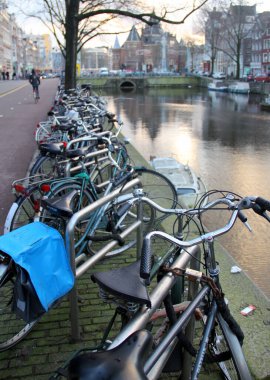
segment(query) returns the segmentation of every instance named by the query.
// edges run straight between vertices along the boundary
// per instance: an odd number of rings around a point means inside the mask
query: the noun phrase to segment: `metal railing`
[[[75,277],[78,278],[99,261],[119,242],[115,241],[111,241],[93,256],[88,258],[85,255],[82,260],[87,259],[78,268],[76,264],[83,258],[75,258],[75,234],[74,232],[77,224],[86,218],[97,209],[110,202],[114,199],[136,186],[140,184],[139,179],[133,179],[124,186],[111,192],[111,193],[79,211],[73,215],[68,224],[66,229],[65,240],[67,252],[70,258],[71,267]],[[78,341],[80,338],[79,323],[78,297],[76,280],[74,286],[69,295],[71,322],[71,336],[73,340]],[[138,210],[138,219],[124,231],[119,235],[123,238],[130,234],[133,230],[137,229],[137,233],[138,239],[137,246],[140,246],[142,234],[140,226],[143,225],[139,219],[142,211]],[[136,254],[139,255],[139,249]]]

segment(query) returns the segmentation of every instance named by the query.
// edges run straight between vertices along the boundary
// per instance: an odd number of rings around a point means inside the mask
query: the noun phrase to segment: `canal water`
[[[106,94],[108,102],[108,109],[120,116],[124,123],[124,133],[148,161],[151,156],[173,156],[182,163],[188,163],[204,181],[208,189],[216,189],[232,191],[243,196],[250,195],[258,195],[270,199],[270,114],[259,109],[260,95],[240,95],[203,91],[191,88],[187,89],[149,89],[139,92]],[[251,234],[239,221],[229,234],[219,239],[235,259],[238,264],[270,299],[270,224],[262,218],[256,215],[251,211],[247,211],[246,215],[253,231]]]

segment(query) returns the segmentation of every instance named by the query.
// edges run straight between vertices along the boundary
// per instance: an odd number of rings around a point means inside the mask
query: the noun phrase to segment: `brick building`
[[[163,31],[159,23],[151,26],[148,25],[143,28],[140,35],[135,26],[133,26],[126,41],[120,46],[117,36],[112,50],[112,69],[115,70],[124,69],[134,71],[143,71],[147,72],[158,71],[179,71],[180,55],[180,45],[175,37],[170,33]]]

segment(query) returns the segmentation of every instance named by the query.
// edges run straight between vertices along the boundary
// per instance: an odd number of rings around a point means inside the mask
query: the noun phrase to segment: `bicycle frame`
[[[219,271],[216,266],[215,254],[213,243],[213,237],[221,235],[231,229],[237,216],[238,210],[233,210],[231,217],[226,226],[212,233],[208,233],[198,238],[193,239],[187,242],[176,239],[165,233],[158,231],[150,232],[145,238],[149,240],[154,236],[158,236],[176,244],[187,248],[175,260],[169,269],[167,273],[154,288],[149,296],[151,304],[151,308],[144,306],[139,309],[128,323],[123,328],[113,341],[108,347],[108,350],[115,348],[135,332],[145,328],[162,301],[168,294],[175,282],[175,277],[171,271],[175,268],[185,269],[188,264],[191,256],[195,257],[198,253],[198,246],[194,244],[205,242],[208,246],[206,259],[208,271],[217,284]],[[152,380],[158,379],[161,372],[176,345],[178,341],[177,335],[185,328],[194,314],[195,310],[205,298],[207,295],[210,301],[209,311],[207,314],[207,321],[205,325],[195,362],[191,371],[191,361],[185,364],[184,373],[191,373],[191,377],[186,377],[193,380],[197,379],[199,375],[214,322],[216,317],[223,320],[219,314],[215,298],[211,296],[212,290],[208,284],[203,286],[180,317],[172,326],[169,331],[147,360],[144,367],[144,371],[148,378]],[[208,208],[216,204],[221,203],[231,206],[230,200],[225,199],[211,202],[208,206]],[[140,197],[143,201],[156,206],[160,211],[162,208],[158,206],[152,201],[145,197]],[[163,209],[163,212],[183,214],[184,210],[167,210]],[[191,274],[199,279],[202,273],[194,270]]]

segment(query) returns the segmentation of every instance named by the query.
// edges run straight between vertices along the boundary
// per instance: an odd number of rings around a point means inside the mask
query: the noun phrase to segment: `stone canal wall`
[[[181,88],[190,87],[207,88],[207,85],[214,79],[209,78],[190,76],[174,76],[142,77],[131,76],[127,77],[114,77],[100,78],[96,77],[85,79],[79,79],[78,82],[79,85],[84,84],[90,84],[92,88],[128,89],[136,88],[141,89],[145,88],[162,87],[177,87]],[[270,94],[270,83],[260,83],[250,82],[250,92],[260,94]],[[234,82],[233,80],[226,80],[224,81],[227,85]]]

